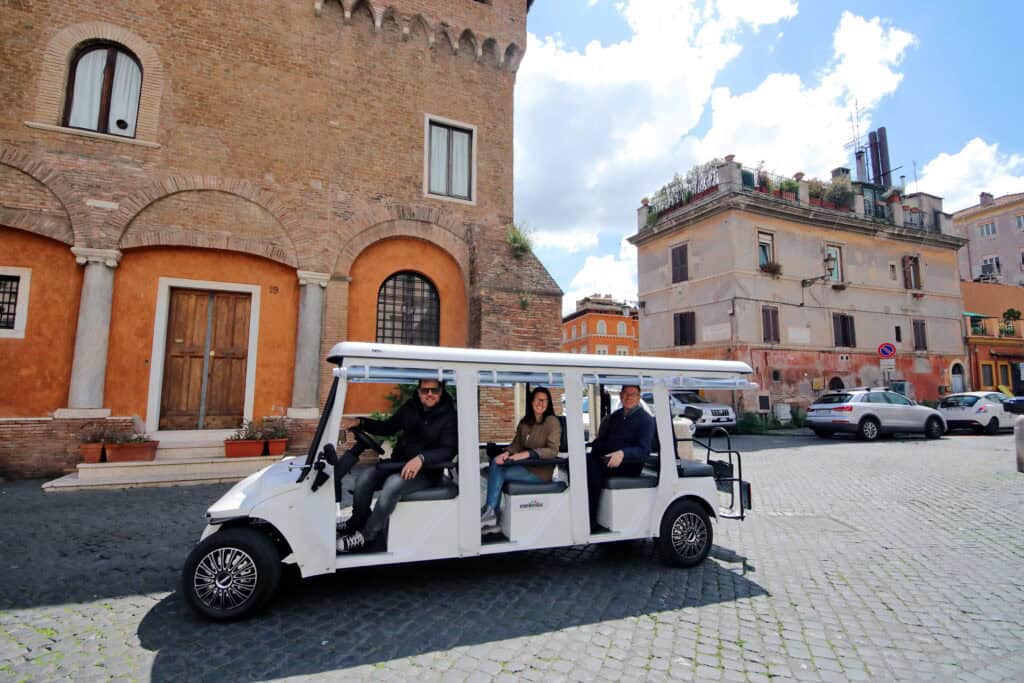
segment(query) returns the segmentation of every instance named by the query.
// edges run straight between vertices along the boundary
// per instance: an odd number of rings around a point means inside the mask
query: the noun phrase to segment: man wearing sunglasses
[[[403,495],[436,486],[441,476],[441,470],[423,466],[450,461],[456,455],[458,439],[456,410],[442,383],[435,380],[420,380],[416,396],[405,403],[388,419],[344,418],[340,425],[345,429],[357,428],[374,435],[401,434],[391,456],[391,462],[406,463],[400,472],[383,472],[372,466],[356,471],[353,498],[353,516],[345,525],[337,542],[338,552],[348,552],[361,549],[380,533]],[[372,513],[370,508],[373,492],[379,488],[381,492]]]

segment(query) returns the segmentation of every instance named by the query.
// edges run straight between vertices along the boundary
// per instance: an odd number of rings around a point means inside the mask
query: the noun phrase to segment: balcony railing
[[[970,329],[970,336],[979,336],[1018,339],[1024,339],[1024,321],[1007,321],[993,318],[985,319],[978,319],[976,318],[971,320]]]

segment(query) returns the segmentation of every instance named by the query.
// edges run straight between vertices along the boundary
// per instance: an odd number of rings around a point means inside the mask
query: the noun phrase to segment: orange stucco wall
[[[259,314],[258,347],[248,351],[256,354],[254,418],[283,413],[290,404],[293,375],[299,293],[299,285],[294,269],[260,257],[226,251],[176,248],[127,249],[116,272],[104,403],[117,415],[146,415],[150,363],[164,361],[151,358],[159,279],[163,277],[261,286],[261,302]]]
[[[79,300],[83,271],[76,263],[68,245],[23,231],[0,226],[0,265],[32,269],[26,332],[23,339],[0,338],[0,366],[7,390],[0,393],[0,417],[43,417],[67,405]]]
[[[457,263],[447,252],[428,242],[411,238],[393,238],[376,242],[363,251],[350,268],[351,281],[349,290],[348,341],[376,341],[377,295],[384,281],[396,272],[410,270],[425,276],[437,289],[440,302],[440,346],[468,347],[468,302],[462,273]],[[357,413],[390,410],[390,404],[385,397],[391,390],[382,390],[379,385],[350,385],[346,401],[346,412]]]

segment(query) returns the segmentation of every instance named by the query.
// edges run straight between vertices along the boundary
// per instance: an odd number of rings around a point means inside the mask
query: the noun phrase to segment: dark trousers
[[[603,456],[598,456],[591,452],[587,458],[587,476],[590,518],[591,524],[596,524],[600,498],[606,482],[609,477],[637,477],[641,475],[643,468],[643,463],[629,463],[624,461],[616,468],[608,468]]]

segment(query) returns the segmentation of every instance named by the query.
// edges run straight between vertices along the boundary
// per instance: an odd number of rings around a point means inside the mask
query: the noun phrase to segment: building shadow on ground
[[[184,604],[178,591],[159,602],[144,618],[137,633],[143,646],[157,654],[150,677],[155,681],[190,679],[257,680],[300,675],[311,675],[468,646],[552,633],[551,648],[571,642],[563,629],[632,617],[656,619],[659,613],[765,595],[766,591],[745,576],[754,571],[744,558],[716,545],[709,560],[689,570],[668,568],[658,562],[652,541],[636,541],[601,545],[353,570],[303,581],[292,577],[274,602],[255,618],[236,623],[211,623],[198,618]]]

